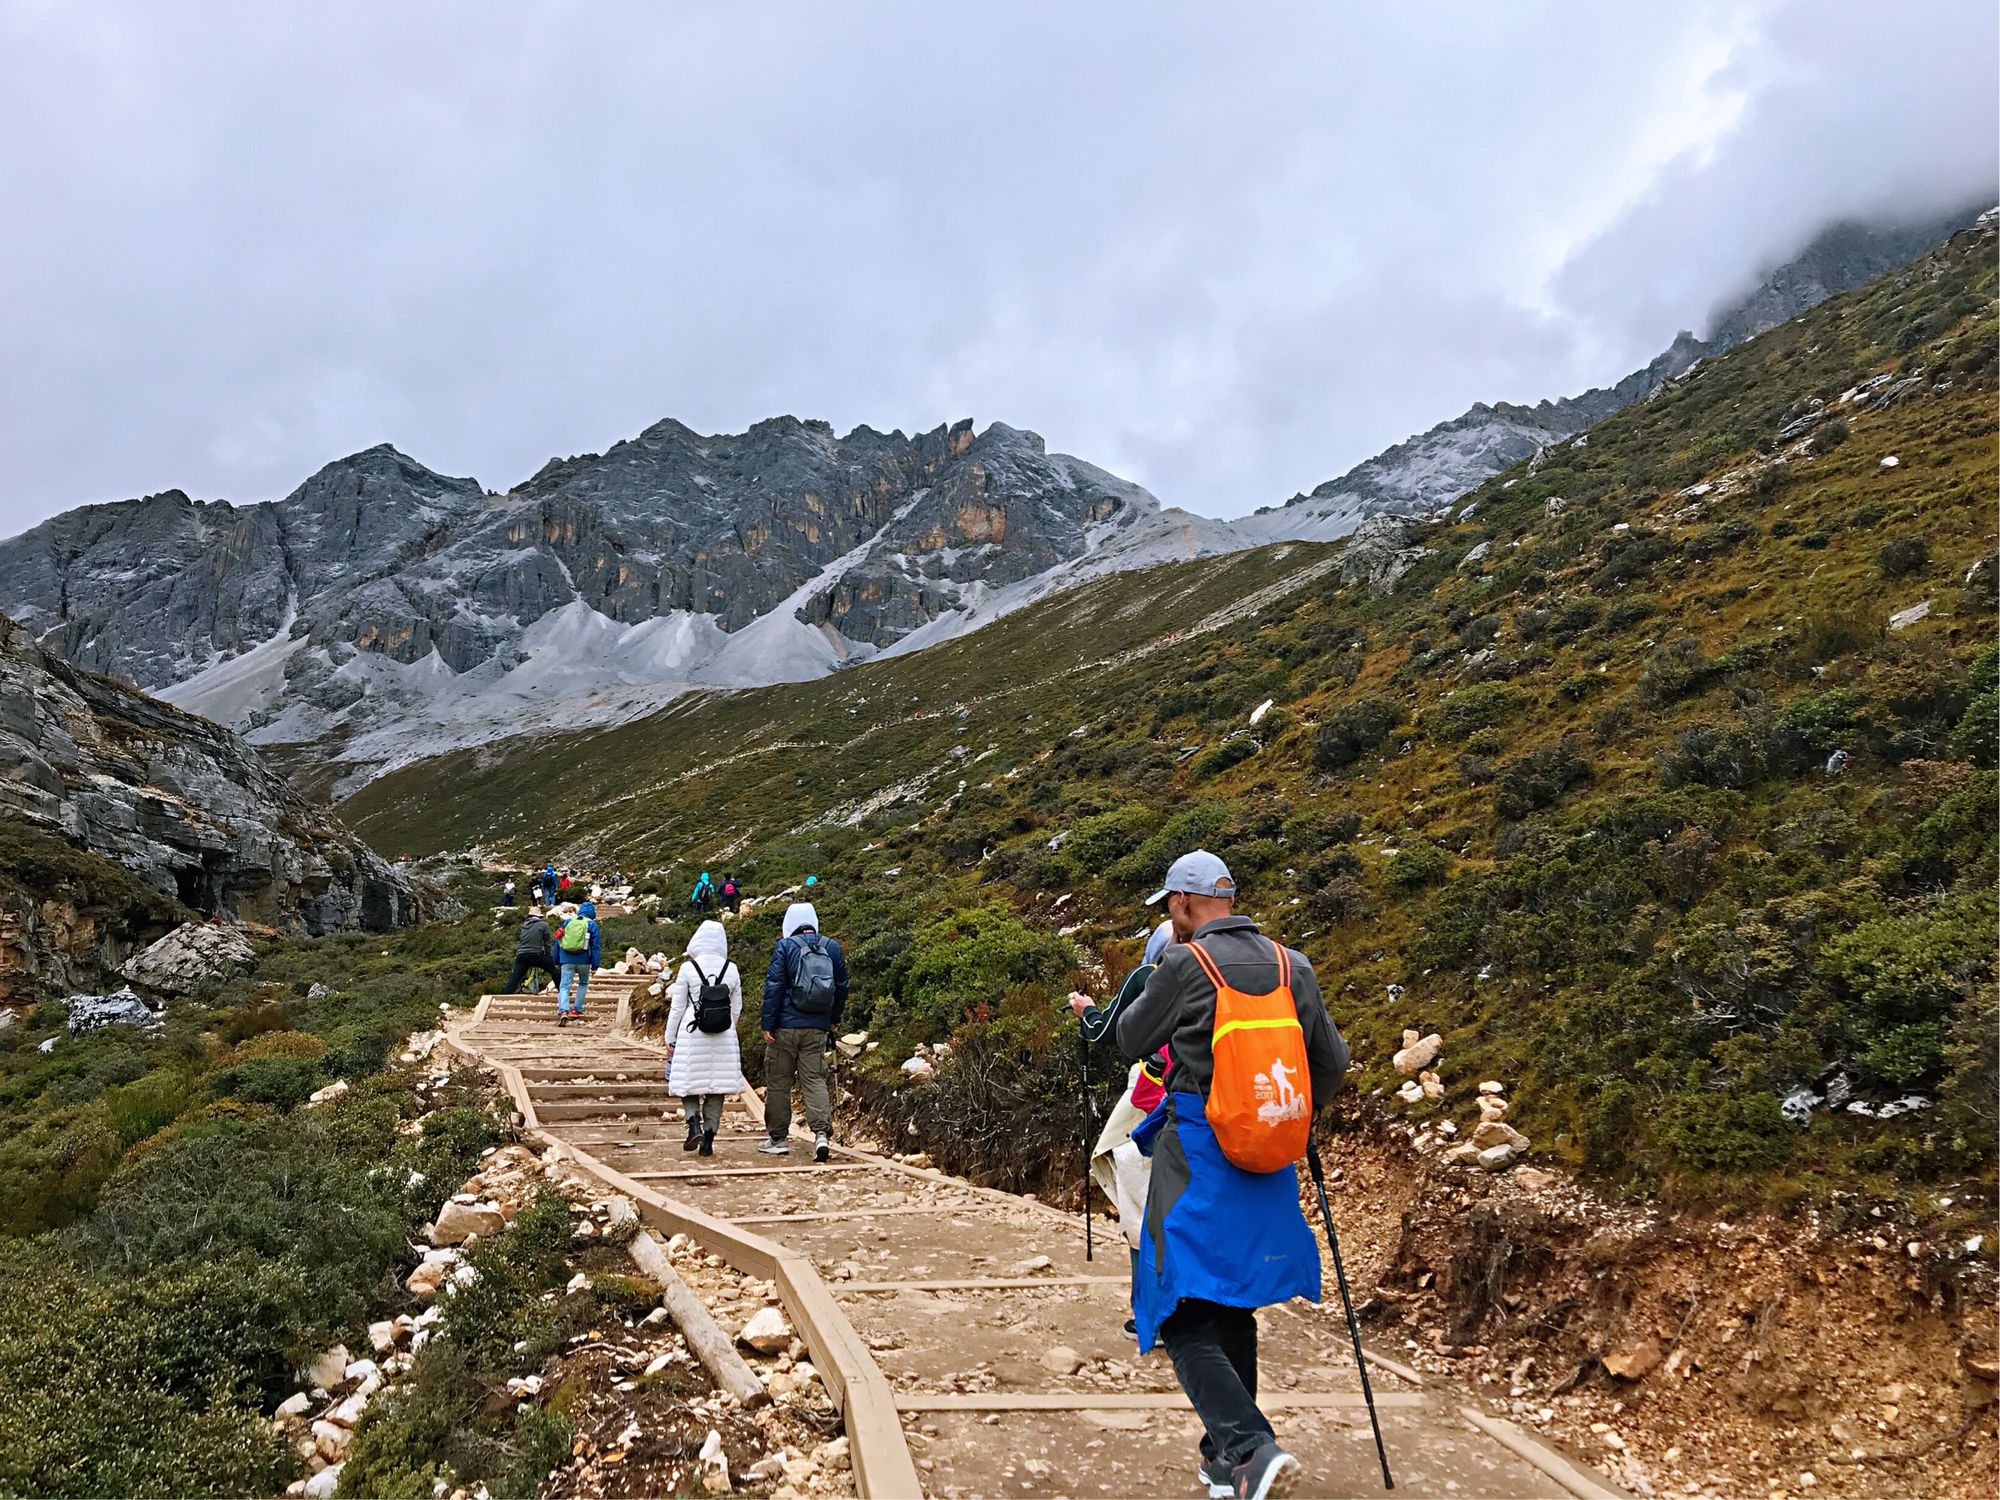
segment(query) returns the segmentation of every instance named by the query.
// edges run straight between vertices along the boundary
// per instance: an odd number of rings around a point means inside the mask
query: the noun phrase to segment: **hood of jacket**
[[[728,942],[725,927],[718,921],[711,919],[701,922],[687,944],[686,954],[699,962],[713,974],[719,974],[719,966],[728,961]]]
[[[818,921],[816,911],[812,903],[805,902],[793,902],[787,908],[782,924],[782,936],[789,937],[804,928],[818,929]]]
[[[578,914],[587,917],[594,918],[596,914],[594,902],[587,900],[578,905]]]

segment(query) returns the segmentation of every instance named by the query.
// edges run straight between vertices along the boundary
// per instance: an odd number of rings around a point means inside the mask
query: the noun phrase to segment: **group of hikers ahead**
[[[1068,997],[1087,1042],[1112,1042],[1132,1064],[1124,1093],[1089,1152],[1089,1171],[1115,1207],[1132,1262],[1131,1331],[1142,1353],[1162,1344],[1202,1425],[1199,1472],[1210,1496],[1257,1500],[1289,1492],[1302,1475],[1257,1404],[1257,1308],[1300,1297],[1317,1303],[1322,1289],[1319,1248],[1301,1210],[1296,1162],[1305,1157],[1320,1176],[1310,1140],[1314,1111],[1342,1086],[1349,1056],[1306,957],[1265,937],[1251,918],[1235,913],[1236,884],[1220,857],[1200,849],[1176,859],[1148,905],[1165,902],[1166,916],[1148,940],[1143,963],[1104,1007],[1080,992]],[[832,1128],[828,1065],[850,989],[841,945],[822,934],[813,904],[790,904],[765,971],[760,1020],[765,1047],[765,1154],[788,1154],[796,1086],[818,1162],[829,1159]],[[721,920],[701,920],[669,987],[665,1076],[684,1107],[687,1150],[711,1156],[727,1096],[747,1090],[738,1038],[744,988]],[[581,1015],[588,969],[600,956],[594,906],[587,901],[523,923],[509,994],[531,969],[561,971],[559,1012]],[[719,898],[732,912],[741,893],[730,875],[718,886],[705,871],[690,900],[699,911]]]
[[[601,935],[594,902],[585,900],[580,903],[557,903],[544,912],[532,908],[519,928],[513,963],[503,994],[518,993],[523,982],[536,973],[546,973],[555,984],[558,996],[557,1023],[564,1024],[572,1016],[582,1019],[590,976],[601,960]]]
[[[803,1094],[805,1118],[814,1139],[814,1160],[824,1162],[831,1152],[832,1120],[826,1061],[849,997],[849,976],[841,945],[818,931],[818,915],[812,903],[795,902],[788,906],[765,973],[759,1025],[764,1039],[766,1137],[757,1150],[772,1155],[788,1154],[794,1086]],[[672,985],[666,1031],[668,1084],[682,1101],[687,1128],[683,1149],[711,1156],[726,1097],[747,1090],[736,1028],[743,1006],[742,984],[736,965],[729,960],[727,931],[719,920],[706,919],[697,927]]]
[[[718,885],[707,871],[702,871],[690,895],[690,904],[696,911],[705,912],[719,902],[722,907],[733,914],[739,912],[742,892],[734,874],[726,874]]]

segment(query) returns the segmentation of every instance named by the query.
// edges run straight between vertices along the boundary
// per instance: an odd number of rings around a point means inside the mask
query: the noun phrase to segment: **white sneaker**
[[[781,1141],[766,1139],[757,1146],[757,1151],[762,1154],[771,1155],[789,1155],[789,1145]]]
[[[815,1135],[814,1156],[814,1161],[824,1163],[829,1159],[830,1151],[830,1140],[828,1134],[823,1131]]]

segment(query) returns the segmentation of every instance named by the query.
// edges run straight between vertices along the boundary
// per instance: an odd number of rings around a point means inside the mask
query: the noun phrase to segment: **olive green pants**
[[[768,1138],[782,1143],[789,1136],[792,1119],[791,1095],[795,1082],[802,1094],[807,1125],[815,1134],[831,1134],[831,1110],[825,1054],[827,1031],[822,1028],[782,1028],[773,1033],[774,1039],[766,1045],[765,1060],[766,1082],[765,1107]]]

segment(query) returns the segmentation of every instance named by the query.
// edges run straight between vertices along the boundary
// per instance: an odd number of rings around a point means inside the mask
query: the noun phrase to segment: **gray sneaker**
[[[815,1135],[814,1154],[814,1161],[822,1163],[828,1161],[830,1154],[830,1138],[826,1132],[820,1132]]]
[[[1197,1473],[1198,1481],[1205,1486],[1209,1500],[1229,1500],[1233,1493],[1233,1472],[1229,1465],[1218,1460],[1203,1460],[1199,1463]]]
[[[1274,1442],[1267,1442],[1254,1451],[1249,1459],[1234,1467],[1232,1494],[1236,1500],[1278,1500],[1293,1493],[1302,1477],[1302,1465]]]
[[[789,1154],[789,1146],[786,1142],[770,1139],[766,1139],[757,1146],[757,1151],[762,1154],[778,1156]]]

